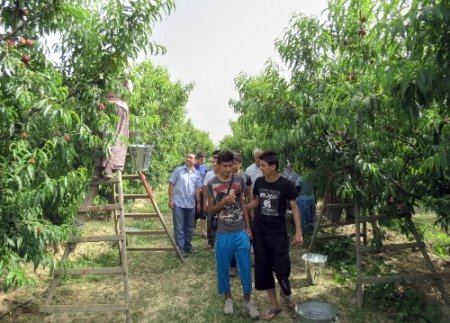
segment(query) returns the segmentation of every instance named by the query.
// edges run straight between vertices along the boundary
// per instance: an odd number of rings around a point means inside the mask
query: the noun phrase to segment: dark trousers
[[[255,233],[253,236],[253,242],[255,257],[255,289],[260,290],[266,290],[275,288],[274,272],[281,289],[284,295],[291,295],[291,288],[289,280],[291,265],[289,255],[289,239],[287,234],[280,234],[268,235]]]
[[[209,245],[214,246],[215,242],[215,238],[216,232],[211,226],[212,220],[212,215],[208,214],[206,215],[207,223],[207,240]]]

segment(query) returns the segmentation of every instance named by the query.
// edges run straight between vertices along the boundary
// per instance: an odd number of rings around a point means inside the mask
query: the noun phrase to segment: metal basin
[[[301,303],[297,304],[295,308],[296,314],[297,314],[298,322],[307,323],[330,323],[335,322],[336,316],[336,311],[335,307],[331,304],[325,302],[319,301],[308,301],[310,302]]]

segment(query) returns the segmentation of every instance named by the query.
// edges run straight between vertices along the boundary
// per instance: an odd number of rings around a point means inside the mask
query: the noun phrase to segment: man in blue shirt
[[[314,186],[310,180],[304,176],[299,176],[296,181],[296,185],[297,195],[296,201],[299,209],[301,213],[301,226],[303,231],[303,235],[307,235],[311,234],[314,228],[314,219],[316,211],[314,190]]]
[[[196,211],[194,225],[194,230],[196,230],[198,235],[205,238],[207,237],[206,226],[206,215],[202,207],[200,207],[199,212],[196,204]],[[196,155],[196,159],[194,167],[200,174],[203,181],[208,170],[208,168],[205,164],[205,154],[202,152],[198,152]],[[203,207],[203,195],[201,191],[200,200],[195,201]]]
[[[200,201],[200,189],[202,186],[202,178],[200,174],[194,167],[196,157],[194,153],[187,153],[184,165],[175,168],[169,180],[169,208],[173,210],[173,221],[175,240],[177,245],[184,257],[187,257],[192,250],[192,238],[196,208],[199,210],[201,206],[200,202],[196,205],[196,199]]]

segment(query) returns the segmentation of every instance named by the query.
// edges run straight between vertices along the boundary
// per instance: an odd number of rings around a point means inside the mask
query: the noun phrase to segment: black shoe
[[[181,251],[180,252],[183,258],[188,258],[189,256],[189,254],[187,252]]]

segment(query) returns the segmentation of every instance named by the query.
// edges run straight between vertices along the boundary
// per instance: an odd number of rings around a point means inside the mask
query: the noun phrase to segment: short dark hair
[[[205,154],[202,152],[198,152],[196,155],[196,159],[205,158]]]
[[[217,162],[219,164],[223,163],[224,162],[233,162],[234,160],[234,155],[232,151],[226,150],[225,151],[221,151],[218,153]]]
[[[212,155],[219,155],[217,154],[221,151],[217,149],[216,151],[215,149],[212,153]]]
[[[241,163],[242,161],[242,157],[240,153],[235,151],[233,152],[234,156],[234,160]]]
[[[263,160],[268,163],[269,166],[275,165],[276,167],[275,169],[277,170],[279,166],[279,162],[278,157],[276,152],[270,151],[266,151],[262,153],[259,158],[262,160]]]

